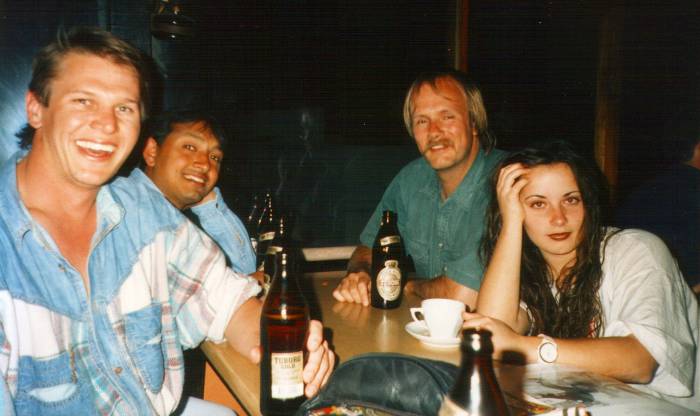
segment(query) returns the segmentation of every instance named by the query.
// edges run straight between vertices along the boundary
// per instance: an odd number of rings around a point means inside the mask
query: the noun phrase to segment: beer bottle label
[[[439,410],[438,416],[470,416],[470,413],[464,409],[456,405],[449,397],[445,397],[445,398]]]
[[[398,260],[388,260],[383,263],[385,267],[380,270],[376,278],[377,291],[382,298],[388,301],[392,301],[398,298],[401,292],[401,272],[398,266]]]
[[[279,246],[269,246],[266,253],[270,255],[275,254],[282,251],[283,248]]]
[[[304,392],[304,385],[302,376],[303,368],[303,351],[287,353],[272,353],[270,362],[271,366],[271,396],[275,399],[289,399],[303,396]]]
[[[381,238],[380,241],[380,245],[382,246],[386,246],[391,244],[398,243],[401,241],[401,237],[397,235],[392,235],[394,236],[389,236]]]
[[[271,240],[273,239],[275,235],[275,231],[271,231],[269,232],[263,233],[259,235],[259,242]]]

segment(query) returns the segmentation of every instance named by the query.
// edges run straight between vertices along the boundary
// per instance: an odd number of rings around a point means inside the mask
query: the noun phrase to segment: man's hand
[[[309,331],[306,345],[308,352],[308,359],[303,372],[303,380],[306,385],[305,390],[305,396],[310,397],[316,394],[322,386],[326,384],[334,367],[335,355],[330,349],[326,340],[323,339],[323,327],[320,321],[312,320],[309,323]]]
[[[335,359],[335,354],[330,349],[326,340],[323,339],[323,327],[320,321],[314,320],[310,320],[309,325],[308,334],[306,344],[306,348],[308,352],[308,358],[302,374],[305,385],[305,396],[310,397],[316,394],[322,386],[326,384],[334,367]],[[255,347],[251,348],[248,354],[249,359],[256,364],[260,362],[262,354],[260,345],[256,345]]]
[[[249,275],[254,278],[259,283],[261,287],[264,287],[265,281],[265,275],[263,271],[258,270]]]
[[[369,275],[363,271],[353,273],[349,273],[340,283],[337,288],[333,291],[333,295],[336,300],[343,302],[350,302],[359,303],[365,306],[368,306],[370,302],[370,296],[371,280]]]
[[[202,205],[210,201],[215,200],[217,195],[216,196],[215,188],[212,188],[211,190],[205,197],[195,204],[191,205],[194,206]]]

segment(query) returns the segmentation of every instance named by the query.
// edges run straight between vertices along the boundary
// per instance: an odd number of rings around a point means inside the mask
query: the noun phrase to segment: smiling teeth
[[[107,152],[110,153],[114,152],[116,150],[116,146],[112,145],[98,143],[90,141],[83,140],[79,140],[75,143],[80,147],[85,148],[90,150]]]
[[[200,183],[205,183],[205,181],[201,178],[189,175],[186,175],[185,177],[190,180]]]

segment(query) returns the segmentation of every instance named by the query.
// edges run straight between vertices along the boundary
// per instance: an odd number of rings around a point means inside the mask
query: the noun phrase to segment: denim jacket
[[[240,219],[227,206],[218,188],[215,188],[216,198],[203,204],[192,207],[192,211],[198,218],[203,229],[220,247],[229,259],[231,268],[238,273],[250,274],[256,271],[256,256],[250,241],[250,237]]]
[[[225,258],[216,244],[166,201],[154,185],[131,178],[119,178],[102,187],[97,197],[97,224],[88,259],[89,297],[80,274],[61,254],[52,238],[29,214],[19,197],[16,185],[16,164],[22,156],[15,155],[0,170],[0,291],[0,413],[24,415],[133,414],[168,414],[174,410],[181,396],[183,380],[182,348],[193,347],[205,339],[222,342],[224,330],[234,310],[260,290],[254,279],[236,274],[225,266]]]

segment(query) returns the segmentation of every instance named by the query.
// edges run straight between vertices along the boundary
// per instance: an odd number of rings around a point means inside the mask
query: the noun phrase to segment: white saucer
[[[460,338],[456,337],[452,338],[434,338],[430,337],[429,332],[423,321],[412,321],[405,325],[405,330],[411,335],[426,345],[431,347],[440,348],[453,348],[460,345]]]

